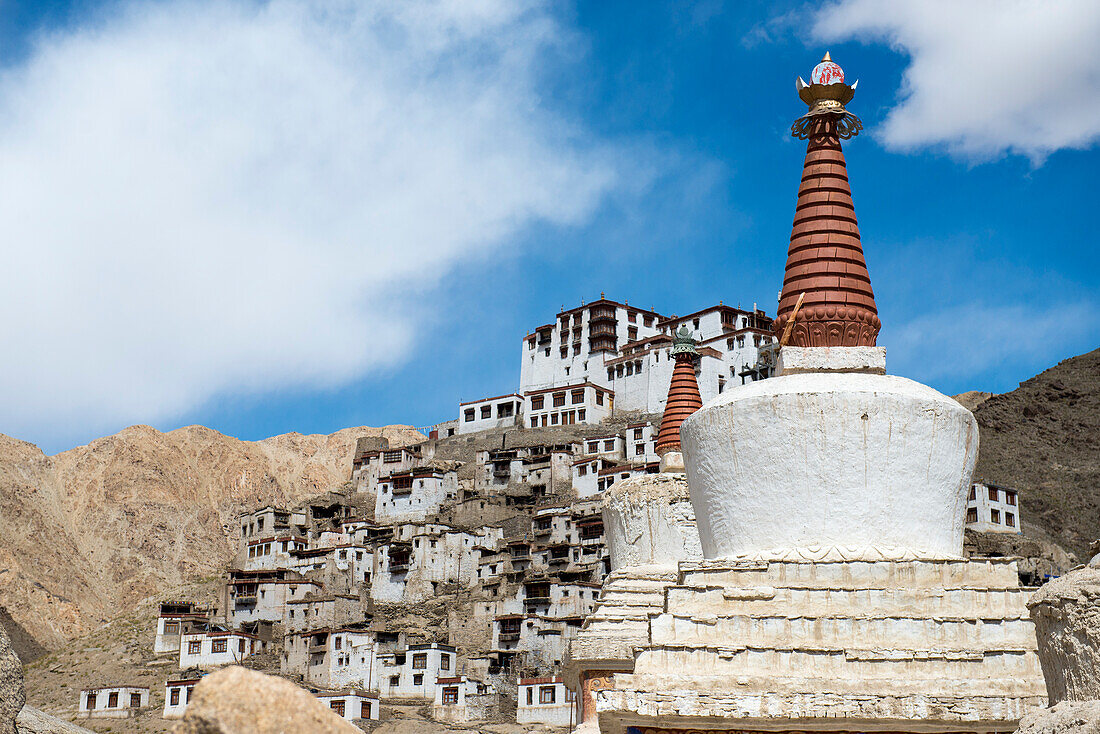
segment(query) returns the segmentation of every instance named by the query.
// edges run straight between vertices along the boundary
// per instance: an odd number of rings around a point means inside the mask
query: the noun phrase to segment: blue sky
[[[1035,19],[1032,3],[1006,3],[990,23],[988,8],[849,0],[835,4],[578,2],[574,4],[416,2],[415,9],[287,0],[267,4],[164,1],[150,4],[4,2],[0,11],[0,217],[10,222],[0,303],[10,315],[0,333],[12,349],[4,371],[0,431],[37,443],[52,453],[137,422],[166,430],[196,422],[244,439],[398,422],[420,426],[455,417],[458,402],[517,388],[519,344],[527,330],[600,293],[666,313],[685,313],[722,301],[775,311],[805,144],[789,138],[789,124],[806,110],[793,89],[827,50],[860,87],[849,109],[862,117],[866,132],[845,146],[852,187],[892,371],[950,393],[973,389],[1004,391],[1061,359],[1095,348],[1100,340],[1100,259],[1091,241],[1100,69],[1095,8],[1085,3]],[[1033,40],[1025,50],[1006,51],[1023,32]]]

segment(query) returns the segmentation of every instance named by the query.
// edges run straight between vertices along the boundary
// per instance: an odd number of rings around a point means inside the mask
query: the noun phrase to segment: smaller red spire
[[[685,326],[675,337],[671,354],[676,361],[656,444],[656,454],[663,456],[669,452],[681,450],[680,427],[685,419],[702,407],[701,397],[695,373],[694,360],[697,355],[694,340]]]

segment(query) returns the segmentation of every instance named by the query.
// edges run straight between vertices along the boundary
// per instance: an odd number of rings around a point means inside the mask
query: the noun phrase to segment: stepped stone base
[[[640,620],[620,612],[631,598],[651,612],[657,605],[637,581],[622,580],[621,596],[609,582],[607,604],[587,626],[584,643],[592,645],[597,624],[607,629],[607,636],[639,650],[631,673],[619,673],[593,695],[601,732],[748,731],[1012,732],[1028,708],[1045,705],[1045,689],[1037,655],[1035,633],[1025,605],[1029,590],[1020,587],[1012,559],[803,562],[708,561],[681,564],[678,582],[667,587],[659,613],[649,619],[648,640],[638,641]]]

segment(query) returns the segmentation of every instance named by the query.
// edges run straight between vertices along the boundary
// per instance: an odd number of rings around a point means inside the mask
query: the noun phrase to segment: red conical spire
[[[815,69],[814,84],[808,86],[799,78],[799,94],[811,107],[811,111],[792,126],[792,134],[808,142],[777,317],[773,323],[775,334],[781,337],[801,294],[805,294],[787,343],[793,346],[874,346],[881,325],[865,261],[840,140],[858,134],[862,124],[842,106],[851,99],[855,86],[843,84],[843,71],[826,59],[819,67],[829,66],[823,79],[840,79],[828,84],[816,83],[819,71]]]
[[[686,418],[702,407],[702,403],[694,366],[694,359],[697,354],[690,332],[684,327],[675,337],[672,353],[676,363],[674,369],[656,444],[656,453],[662,456],[668,452],[681,450],[680,433],[680,426]]]

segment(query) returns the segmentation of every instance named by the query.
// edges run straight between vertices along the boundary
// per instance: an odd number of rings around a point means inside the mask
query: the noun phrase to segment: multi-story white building
[[[241,542],[265,538],[271,538],[278,535],[293,535],[304,536],[307,519],[305,511],[299,510],[289,510],[272,506],[266,506],[249,513],[243,513],[239,516],[238,521],[241,528]]]
[[[320,581],[306,578],[293,570],[279,569],[249,571],[231,568],[226,586],[225,608],[227,625],[234,628],[257,622],[280,623],[285,619],[287,602],[321,593],[323,585]]]
[[[599,483],[600,472],[613,469],[621,465],[618,461],[596,456],[584,456],[574,461],[572,468],[572,483],[575,496],[579,499],[591,497],[603,491],[603,484]]]
[[[281,669],[284,674],[299,673],[311,684],[328,689],[340,689],[348,687],[377,690],[382,668],[378,659],[377,634],[372,630],[356,627],[333,628],[323,627],[285,635]]]
[[[601,300],[559,313],[555,322],[538,328],[523,338],[520,377],[520,393],[571,384],[594,382],[606,387],[604,361],[615,357],[622,345],[660,334],[658,323],[662,318],[658,313],[605,299],[601,295]],[[599,422],[590,419],[582,422]]]
[[[398,526],[392,539],[377,546],[374,556],[374,571],[370,588],[370,597],[377,602],[414,602],[434,597],[445,584],[466,587],[476,585],[481,547],[496,547],[503,534],[500,528],[485,527],[477,534],[456,530],[444,525],[411,523]]]
[[[520,420],[523,408],[523,397],[518,394],[509,394],[460,404],[457,433],[462,434],[490,429],[514,426]]]
[[[428,467],[420,467],[395,473],[379,479],[375,505],[375,521],[380,524],[423,521],[437,514],[444,503],[457,500],[458,486],[457,472],[440,470]]]
[[[1022,533],[1017,491],[987,482],[974,482],[971,487],[968,498],[965,522],[965,527],[981,532]]]
[[[379,656],[380,664],[380,681],[379,690],[383,698],[397,698],[420,699],[434,702],[439,677],[447,678],[452,677],[457,666],[456,651],[452,646],[434,643],[410,645],[404,651],[387,653]]]
[[[625,433],[626,453],[626,459],[631,462],[639,462],[648,463],[660,460],[656,452],[655,446],[659,431],[656,427],[648,423],[638,423],[627,426]]]
[[[478,451],[475,456],[476,463],[474,483],[474,493],[483,496],[490,496],[512,484],[524,483],[530,486],[532,495],[553,494],[566,488],[571,481],[571,468],[573,456],[579,450],[580,444],[575,443],[551,444]]]
[[[575,699],[573,693],[567,689],[561,677],[545,677],[543,678],[520,678],[518,682],[518,693],[516,722],[520,724],[542,724],[558,727],[566,727],[574,723],[574,711]]]
[[[160,612],[158,616],[156,636],[154,642],[154,654],[178,652],[180,645],[181,635],[206,630],[210,622],[208,610],[200,608],[193,602],[165,602],[160,605]]]
[[[149,689],[145,687],[122,686],[118,687],[107,687],[82,690],[79,698],[77,718],[129,718],[136,715],[138,711],[149,705]]]
[[[424,445],[390,447],[387,439],[372,437],[358,439],[353,464],[352,479],[358,492],[373,494],[377,491],[378,482],[381,477],[407,471],[422,466],[427,459],[424,455]]]

